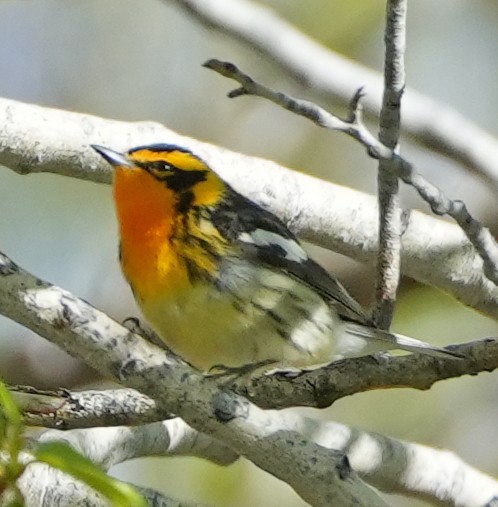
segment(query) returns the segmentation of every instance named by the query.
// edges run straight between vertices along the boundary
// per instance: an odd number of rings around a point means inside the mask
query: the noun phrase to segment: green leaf
[[[49,442],[40,444],[33,452],[36,459],[66,473],[83,482],[94,489],[106,498],[116,507],[147,507],[148,505],[144,498],[131,486],[121,482],[109,476],[101,469],[86,458],[78,453],[68,445],[62,442]]]
[[[10,456],[10,461],[9,465],[14,476],[21,473],[23,468],[18,461],[18,456],[23,444],[22,433],[23,427],[21,414],[13,398],[5,385],[0,381],[0,436],[0,440],[1,448],[8,452]]]
[[[18,428],[22,426],[22,421],[20,413],[11,395],[5,385],[0,380],[0,406],[8,423]]]
[[[0,462],[0,502],[7,501],[7,507],[21,507],[25,504],[22,494],[15,483],[24,470],[24,465],[19,462],[19,454],[24,442],[22,435],[23,427],[22,418],[19,410],[13,398],[5,385],[0,380],[0,451],[5,452],[6,458]],[[5,500],[5,496],[10,494],[12,498],[9,500]]]

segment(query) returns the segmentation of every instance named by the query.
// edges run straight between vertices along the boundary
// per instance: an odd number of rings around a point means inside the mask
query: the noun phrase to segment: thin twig
[[[393,161],[380,159],[379,163],[378,176],[379,228],[379,249],[377,261],[376,296],[376,304],[374,314],[374,320],[379,328],[388,330],[392,320],[400,276],[401,252],[401,211],[399,203],[399,184],[397,175],[388,167]],[[388,0],[386,7],[386,25],[384,38],[386,47],[384,65],[384,90],[380,118],[379,140],[396,152],[400,133],[401,99],[405,84],[404,59],[406,36],[406,22],[407,0]]]
[[[347,103],[351,90],[364,86],[369,90],[364,102],[365,114],[371,119],[377,120],[380,109],[383,83],[380,74],[328,49],[297,29],[270,9],[255,2],[244,0],[167,0],[183,9],[211,30],[216,30],[246,45],[253,51],[258,51],[284,72],[323,98]],[[427,148],[463,164],[496,187],[498,179],[498,142],[496,137],[483,130],[469,119],[448,105],[408,88],[403,99],[403,131],[407,133],[416,141]]]
[[[498,286],[498,246],[489,230],[472,217],[462,201],[449,199],[436,187],[415,171],[412,164],[383,144],[365,127],[358,112],[358,101],[353,100],[351,104],[356,104],[356,109],[351,110],[346,120],[342,119],[307,100],[296,99],[281,92],[274,91],[256,82],[246,74],[241,71],[233,64],[213,59],[203,65],[213,70],[224,76],[239,82],[242,86],[229,94],[229,96],[253,95],[265,98],[290,111],[307,118],[321,127],[339,131],[345,133],[365,146],[368,154],[375,159],[390,161],[389,169],[406,183],[415,188],[419,194],[430,206],[435,215],[448,215],[456,221],[483,260],[483,268],[485,276]]]

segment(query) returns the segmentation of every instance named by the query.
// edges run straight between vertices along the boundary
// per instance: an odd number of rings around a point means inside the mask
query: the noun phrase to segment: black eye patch
[[[164,161],[155,161],[153,162],[136,162],[136,165],[160,179],[164,177],[170,176],[177,168],[168,163]]]
[[[189,189],[196,184],[207,179],[207,170],[184,170],[177,167],[164,161],[154,161],[152,162],[138,162],[137,165],[151,174],[157,179],[165,182],[168,187],[176,192],[182,192]]]
[[[196,184],[207,179],[207,171],[199,170],[191,170],[187,171],[181,170],[176,170],[168,175],[168,179],[165,179],[167,186],[174,191],[180,193],[188,190]]]

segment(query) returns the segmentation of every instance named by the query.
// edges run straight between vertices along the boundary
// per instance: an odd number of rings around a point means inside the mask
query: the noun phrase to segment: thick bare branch
[[[363,87],[369,91],[364,101],[365,113],[376,122],[380,110],[383,87],[382,75],[324,47],[283,20],[269,9],[247,0],[167,0],[184,9],[205,25],[226,34],[260,52],[299,82],[305,82],[313,92],[346,103],[352,90]],[[449,106],[408,88],[405,93],[403,104],[403,130],[421,144],[467,166],[496,186],[498,179],[498,140]]]
[[[293,98],[281,92],[274,91],[258,83],[241,71],[233,64],[216,60],[210,60],[203,65],[225,76],[238,82],[243,86],[230,93],[228,97],[235,97],[243,95],[253,95],[267,99],[284,108],[309,119],[321,127],[343,132],[361,142],[371,157],[388,162],[385,168],[408,184],[415,188],[419,194],[430,206],[433,212],[438,215],[449,215],[456,221],[481,257],[484,264],[483,268],[486,277],[498,285],[498,246],[490,232],[471,216],[463,202],[450,200],[438,189],[415,171],[412,164],[397,154],[394,150],[383,144],[372,135],[361,121],[357,111],[350,112],[349,119],[343,120],[311,102]],[[351,103],[358,107],[358,101],[353,99]]]
[[[52,430],[43,433],[39,438],[39,442],[58,441],[63,440],[94,463],[107,470],[116,465],[132,459],[148,456],[193,456],[208,460],[219,465],[229,465],[238,459],[238,455],[222,442],[191,428],[179,417],[170,420],[132,426],[95,427],[90,429],[82,429],[66,431]],[[140,396],[138,392],[126,388],[122,391],[132,391],[136,397]]]
[[[204,376],[117,323],[85,302],[74,297],[70,293],[36,278],[21,269],[5,256],[0,255],[0,310],[2,314],[24,325],[83,360],[106,376],[111,376],[124,385],[137,389],[155,400],[161,410],[179,415],[190,427],[221,440],[235,452],[246,457],[258,466],[289,484],[305,500],[318,507],[331,505],[380,507],[386,505],[372,490],[365,486],[350,467],[344,454],[320,446],[296,433],[286,429],[281,414],[265,412],[240,396],[221,390]]]
[[[378,224],[376,202],[371,196],[285,169],[270,161],[242,155],[180,135],[158,124],[118,122],[87,115],[41,107],[0,98],[0,163],[22,174],[48,172],[100,182],[111,182],[111,172],[108,166],[87,147],[91,143],[101,144],[123,150],[137,145],[155,142],[169,142],[186,146],[201,156],[234,187],[281,217],[295,233],[305,239],[363,262],[373,263],[376,257]],[[402,239],[403,273],[417,280],[437,287],[453,295],[465,303],[492,317],[498,318],[498,289],[482,275],[482,262],[458,227],[414,211],[410,214]],[[379,142],[367,131],[361,130],[357,133],[366,136],[364,142]],[[352,127],[336,118],[336,124],[347,130]],[[353,110],[352,121],[356,125],[357,113]],[[437,194],[437,189],[428,188],[427,192]],[[334,116],[323,120],[333,121]],[[390,151],[383,156],[390,157]]]
[[[365,481],[383,491],[427,499],[435,505],[460,505],[482,507],[493,498],[498,496],[498,485],[497,481],[469,466],[453,453],[354,429],[338,423],[317,421],[302,416],[293,411],[287,411],[283,416],[282,421],[287,429],[295,431],[325,447],[345,451],[353,467]],[[100,428],[66,432],[50,431],[42,435],[41,440],[64,440],[93,461],[106,469],[126,460],[147,455],[164,456],[178,455],[199,456],[224,465],[232,463],[237,457],[232,451],[217,440],[191,429],[180,418],[175,420],[135,427]]]
[[[368,483],[387,493],[396,493],[424,499],[434,505],[445,507],[449,505],[472,507],[491,507],[498,498],[498,482],[493,478],[471,467],[460,458],[447,450],[435,449],[421,445],[397,440],[377,434],[360,431],[338,423],[311,421],[292,413],[287,414],[287,423],[290,428],[294,422],[295,430],[303,432],[304,436],[312,435],[317,443],[346,451],[352,465]]]

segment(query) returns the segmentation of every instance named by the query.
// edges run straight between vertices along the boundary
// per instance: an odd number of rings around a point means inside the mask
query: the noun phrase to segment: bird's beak
[[[125,154],[117,152],[108,148],[97,145],[91,145],[92,148],[98,153],[108,162],[115,167],[133,167],[132,163]]]

